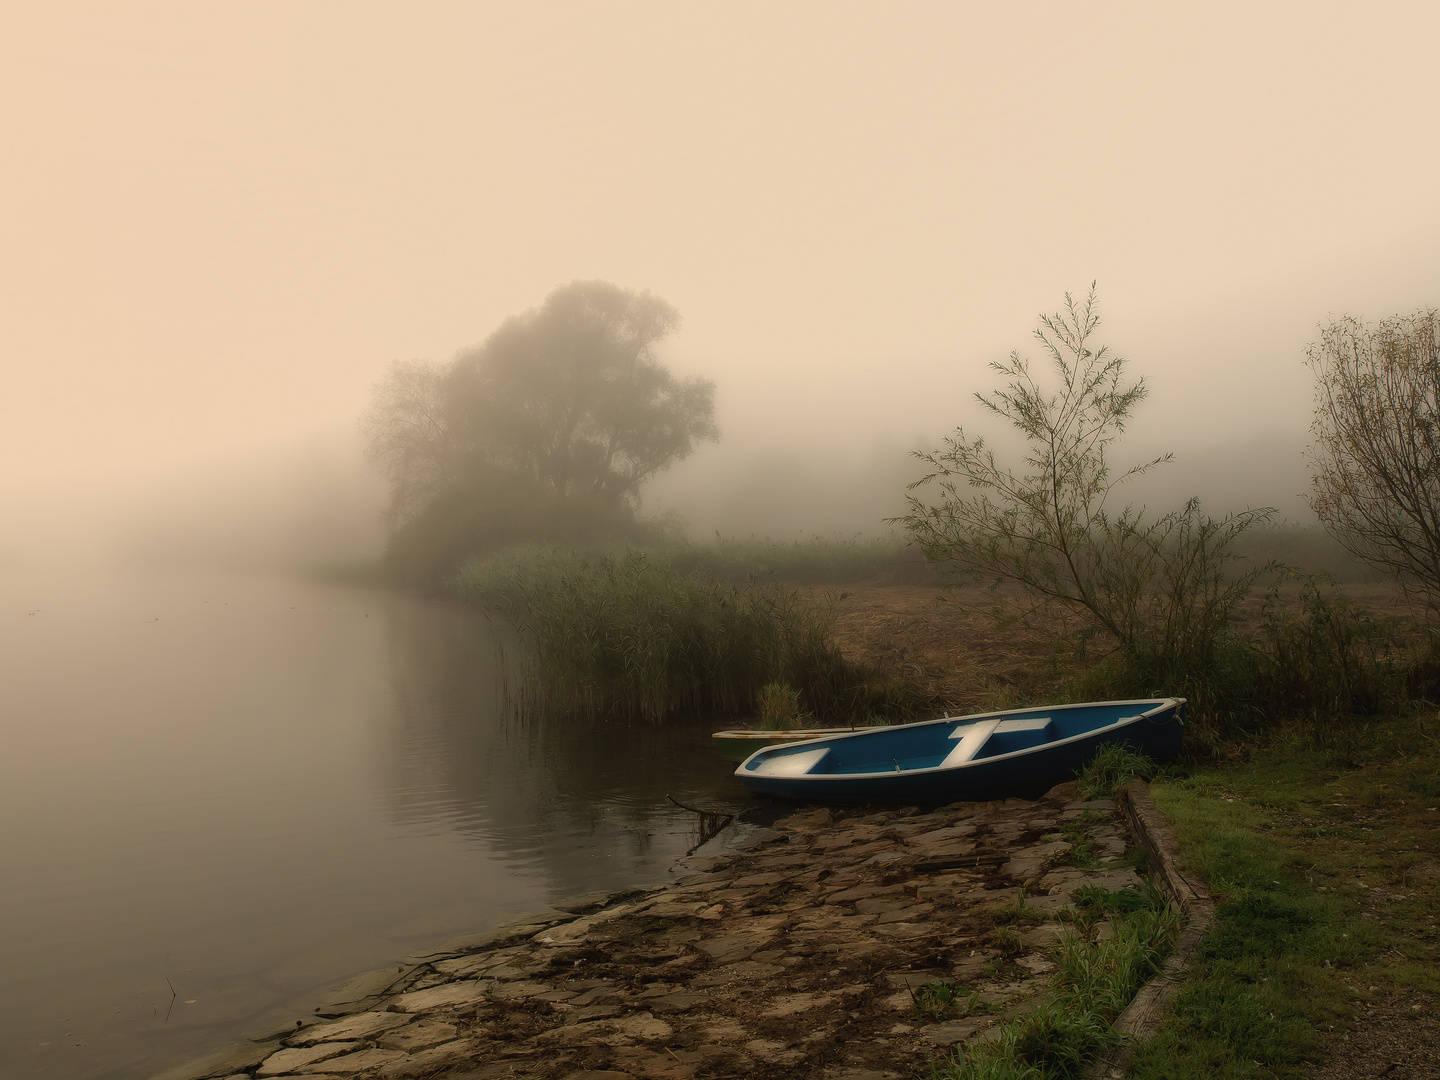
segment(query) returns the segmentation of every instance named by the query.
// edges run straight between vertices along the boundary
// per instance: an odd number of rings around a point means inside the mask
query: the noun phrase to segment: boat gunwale
[[[977,721],[998,716],[1012,716],[1058,710],[1158,703],[1146,711],[1079,734],[1004,753],[951,765],[940,764],[911,769],[850,773],[809,773],[787,778],[791,781],[814,782],[828,780],[842,782],[900,776],[915,776],[946,772],[957,772],[973,766],[982,766],[1058,747],[1135,724],[1165,710],[1185,705],[1187,699],[1178,696],[1161,699],[1126,699],[1098,702],[1073,703],[1024,709],[1003,710],[957,717],[946,717],[871,730],[892,731],[910,727]],[[763,775],[747,772],[751,762],[760,757],[780,750],[791,751],[820,743],[826,743],[870,733],[864,730],[838,735],[798,741],[759,749],[742,761],[735,771],[737,777],[749,776],[766,779]]]

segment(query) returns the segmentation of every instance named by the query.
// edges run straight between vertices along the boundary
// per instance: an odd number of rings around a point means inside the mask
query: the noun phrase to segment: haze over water
[[[0,746],[0,923],[0,1061],[7,1076],[130,1080],[306,1013],[325,986],[459,934],[480,931],[564,897],[664,878],[672,861],[696,842],[692,819],[664,799],[745,802],[727,763],[706,746],[708,727],[607,728],[603,733],[509,725],[498,713],[493,641],[483,618],[472,611],[381,592],[312,585],[263,576],[185,575],[34,577],[0,576]]]
[[[598,279],[657,294],[685,317],[660,358],[679,376],[714,379],[720,437],[646,486],[642,510],[683,514],[693,536],[879,532],[917,471],[905,452],[934,445],[957,424],[990,433],[971,396],[995,385],[987,362],[1029,347],[1035,316],[1098,280],[1104,339],[1151,385],[1117,460],[1178,454],[1139,498],[1166,509],[1197,493],[1212,512],[1265,504],[1307,521],[1303,459],[1312,392],[1303,349],[1332,314],[1377,318],[1440,304],[1440,141],[1434,137],[1440,7],[1430,2],[1165,5],[580,4],[259,2],[227,6],[156,2],[9,5],[0,19],[0,847],[0,1070],[30,1077],[129,1078],[287,1014],[325,983],[570,893],[658,876],[694,838],[665,791],[726,799],[730,778],[697,729],[517,730],[496,714],[492,644],[479,615],[409,597],[227,571],[373,559],[382,546],[383,484],[366,470],[357,423],[374,383],[395,359],[449,360],[568,281]]]

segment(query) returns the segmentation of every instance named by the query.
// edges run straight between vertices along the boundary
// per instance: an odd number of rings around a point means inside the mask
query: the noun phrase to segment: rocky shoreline
[[[802,809],[746,837],[742,851],[688,860],[677,882],[649,889],[585,898],[343,985],[317,1009],[315,1021],[166,1072],[155,1080],[279,1080],[532,1077],[559,1080],[824,1077],[833,1080],[874,1080],[915,1074],[1044,997],[1054,965],[1048,955],[1065,925],[1061,913],[1082,884],[1117,889],[1140,884],[1127,823],[1112,800],[1084,801],[1068,783],[1037,800],[955,804],[930,812],[914,808]],[[958,983],[977,996],[963,1017],[926,1016],[920,986]],[[1022,903],[1024,919],[1003,919]]]

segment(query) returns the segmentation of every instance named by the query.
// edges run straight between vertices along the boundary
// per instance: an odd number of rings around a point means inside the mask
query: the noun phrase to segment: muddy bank
[[[606,897],[581,898],[531,920],[346,984],[318,1009],[316,1020],[266,1042],[233,1046],[208,1061],[165,1073],[165,1080],[211,1077],[543,1077],[547,1078],[872,1077],[911,1075],[956,1044],[976,1039],[1044,994],[1053,965],[1048,954],[1065,925],[1060,914],[1081,884],[1116,889],[1140,884],[1129,860],[1126,827],[1111,801],[1084,802],[1065,784],[1040,800],[953,805],[937,811],[803,809],[750,836],[744,851],[689,861],[674,884]],[[963,1009],[926,1009],[919,988],[932,982],[964,986],[969,1004]],[[1029,893],[1023,919],[995,918],[1012,911],[1022,890]]]

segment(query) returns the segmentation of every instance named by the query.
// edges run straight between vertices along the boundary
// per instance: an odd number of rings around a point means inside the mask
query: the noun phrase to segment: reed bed
[[[855,720],[894,707],[902,697],[892,684],[846,659],[832,639],[833,604],[772,581],[724,581],[675,566],[664,553],[621,549],[582,551],[528,548],[471,561],[451,583],[451,590],[512,622],[525,645],[519,695],[522,712],[660,721],[679,715],[715,716],[751,714],[764,687],[793,689],[802,708],[822,722]]]

